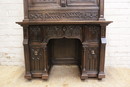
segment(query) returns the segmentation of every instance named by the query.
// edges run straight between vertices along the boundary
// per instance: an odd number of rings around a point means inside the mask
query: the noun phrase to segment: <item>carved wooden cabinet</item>
[[[81,79],[85,79],[89,77],[96,77],[99,79],[101,79],[105,77],[104,70],[105,52],[106,38],[106,26],[112,21],[105,21],[104,16],[104,0],[24,0],[24,18],[23,22],[16,22],[19,24],[23,27],[24,39],[23,43],[24,47],[25,63],[26,72],[25,74],[25,78],[30,79],[34,77],[40,77],[43,79],[48,79],[49,75],[49,72],[52,66],[56,64],[60,65],[63,64],[67,65],[68,64],[74,64],[78,65],[81,73]]]

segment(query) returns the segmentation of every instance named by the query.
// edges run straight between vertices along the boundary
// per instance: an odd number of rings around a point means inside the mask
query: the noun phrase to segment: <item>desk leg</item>
[[[87,59],[85,58],[87,58],[86,53],[86,49],[87,49],[86,45],[83,45],[82,50],[82,61],[81,65],[82,63],[81,74],[81,79],[84,80],[87,78],[88,78],[86,67],[86,63]]]
[[[48,55],[47,50],[47,45],[44,45],[43,48],[44,52],[43,50],[44,59],[43,64],[44,62],[44,67],[42,77],[42,79],[47,80],[49,75],[48,72],[48,66],[47,68],[48,64],[48,58],[47,53]]]

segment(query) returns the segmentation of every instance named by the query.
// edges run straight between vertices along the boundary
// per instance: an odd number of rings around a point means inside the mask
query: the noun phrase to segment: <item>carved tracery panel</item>
[[[63,11],[39,11],[41,12],[37,11],[31,11],[29,12],[29,16],[30,20],[35,21],[33,20],[37,21],[35,20],[39,21],[37,20],[42,21],[61,21],[65,20],[63,21],[67,20],[65,21],[71,21],[69,20],[74,21],[76,21],[83,20],[81,21],[86,20],[98,20],[98,10],[92,10],[94,11],[86,10],[82,10],[78,11],[76,10],[74,11],[68,10],[67,13],[65,9],[65,11],[61,10]]]

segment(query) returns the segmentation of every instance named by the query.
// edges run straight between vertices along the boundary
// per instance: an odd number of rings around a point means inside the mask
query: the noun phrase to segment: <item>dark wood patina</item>
[[[104,16],[104,0],[24,0],[24,18],[23,22],[16,22],[19,24],[23,27],[24,37],[23,46],[24,44],[25,66],[26,69],[25,78],[30,79],[34,77],[40,77],[43,79],[48,79],[49,75],[49,71],[54,64],[59,64],[59,65],[63,64],[67,65],[68,64],[75,64],[79,66],[81,74],[81,79],[85,79],[89,77],[96,77],[99,79],[101,79],[105,77],[104,70],[105,52],[106,40],[106,26],[112,21],[105,21]]]

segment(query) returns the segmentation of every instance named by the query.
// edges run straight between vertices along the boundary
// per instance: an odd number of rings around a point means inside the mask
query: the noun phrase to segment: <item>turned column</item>
[[[28,39],[29,39],[28,32],[28,26],[23,26],[23,32],[24,36],[23,34],[24,41],[23,42],[24,50],[24,54],[25,58],[24,56],[25,60],[25,68],[26,66],[25,70],[26,68],[25,72],[26,70],[25,74],[25,78],[29,79],[33,78],[31,76],[31,72],[30,67],[31,69],[30,65],[30,61],[29,57],[30,59],[29,52],[29,46],[28,42],[29,44]]]
[[[28,0],[24,0],[24,20],[22,21],[29,21],[28,12],[29,4]]]
[[[99,21],[102,20],[100,21],[105,20],[104,17],[104,0],[100,0],[99,7],[100,5],[100,10],[99,14],[100,12],[99,17]]]

